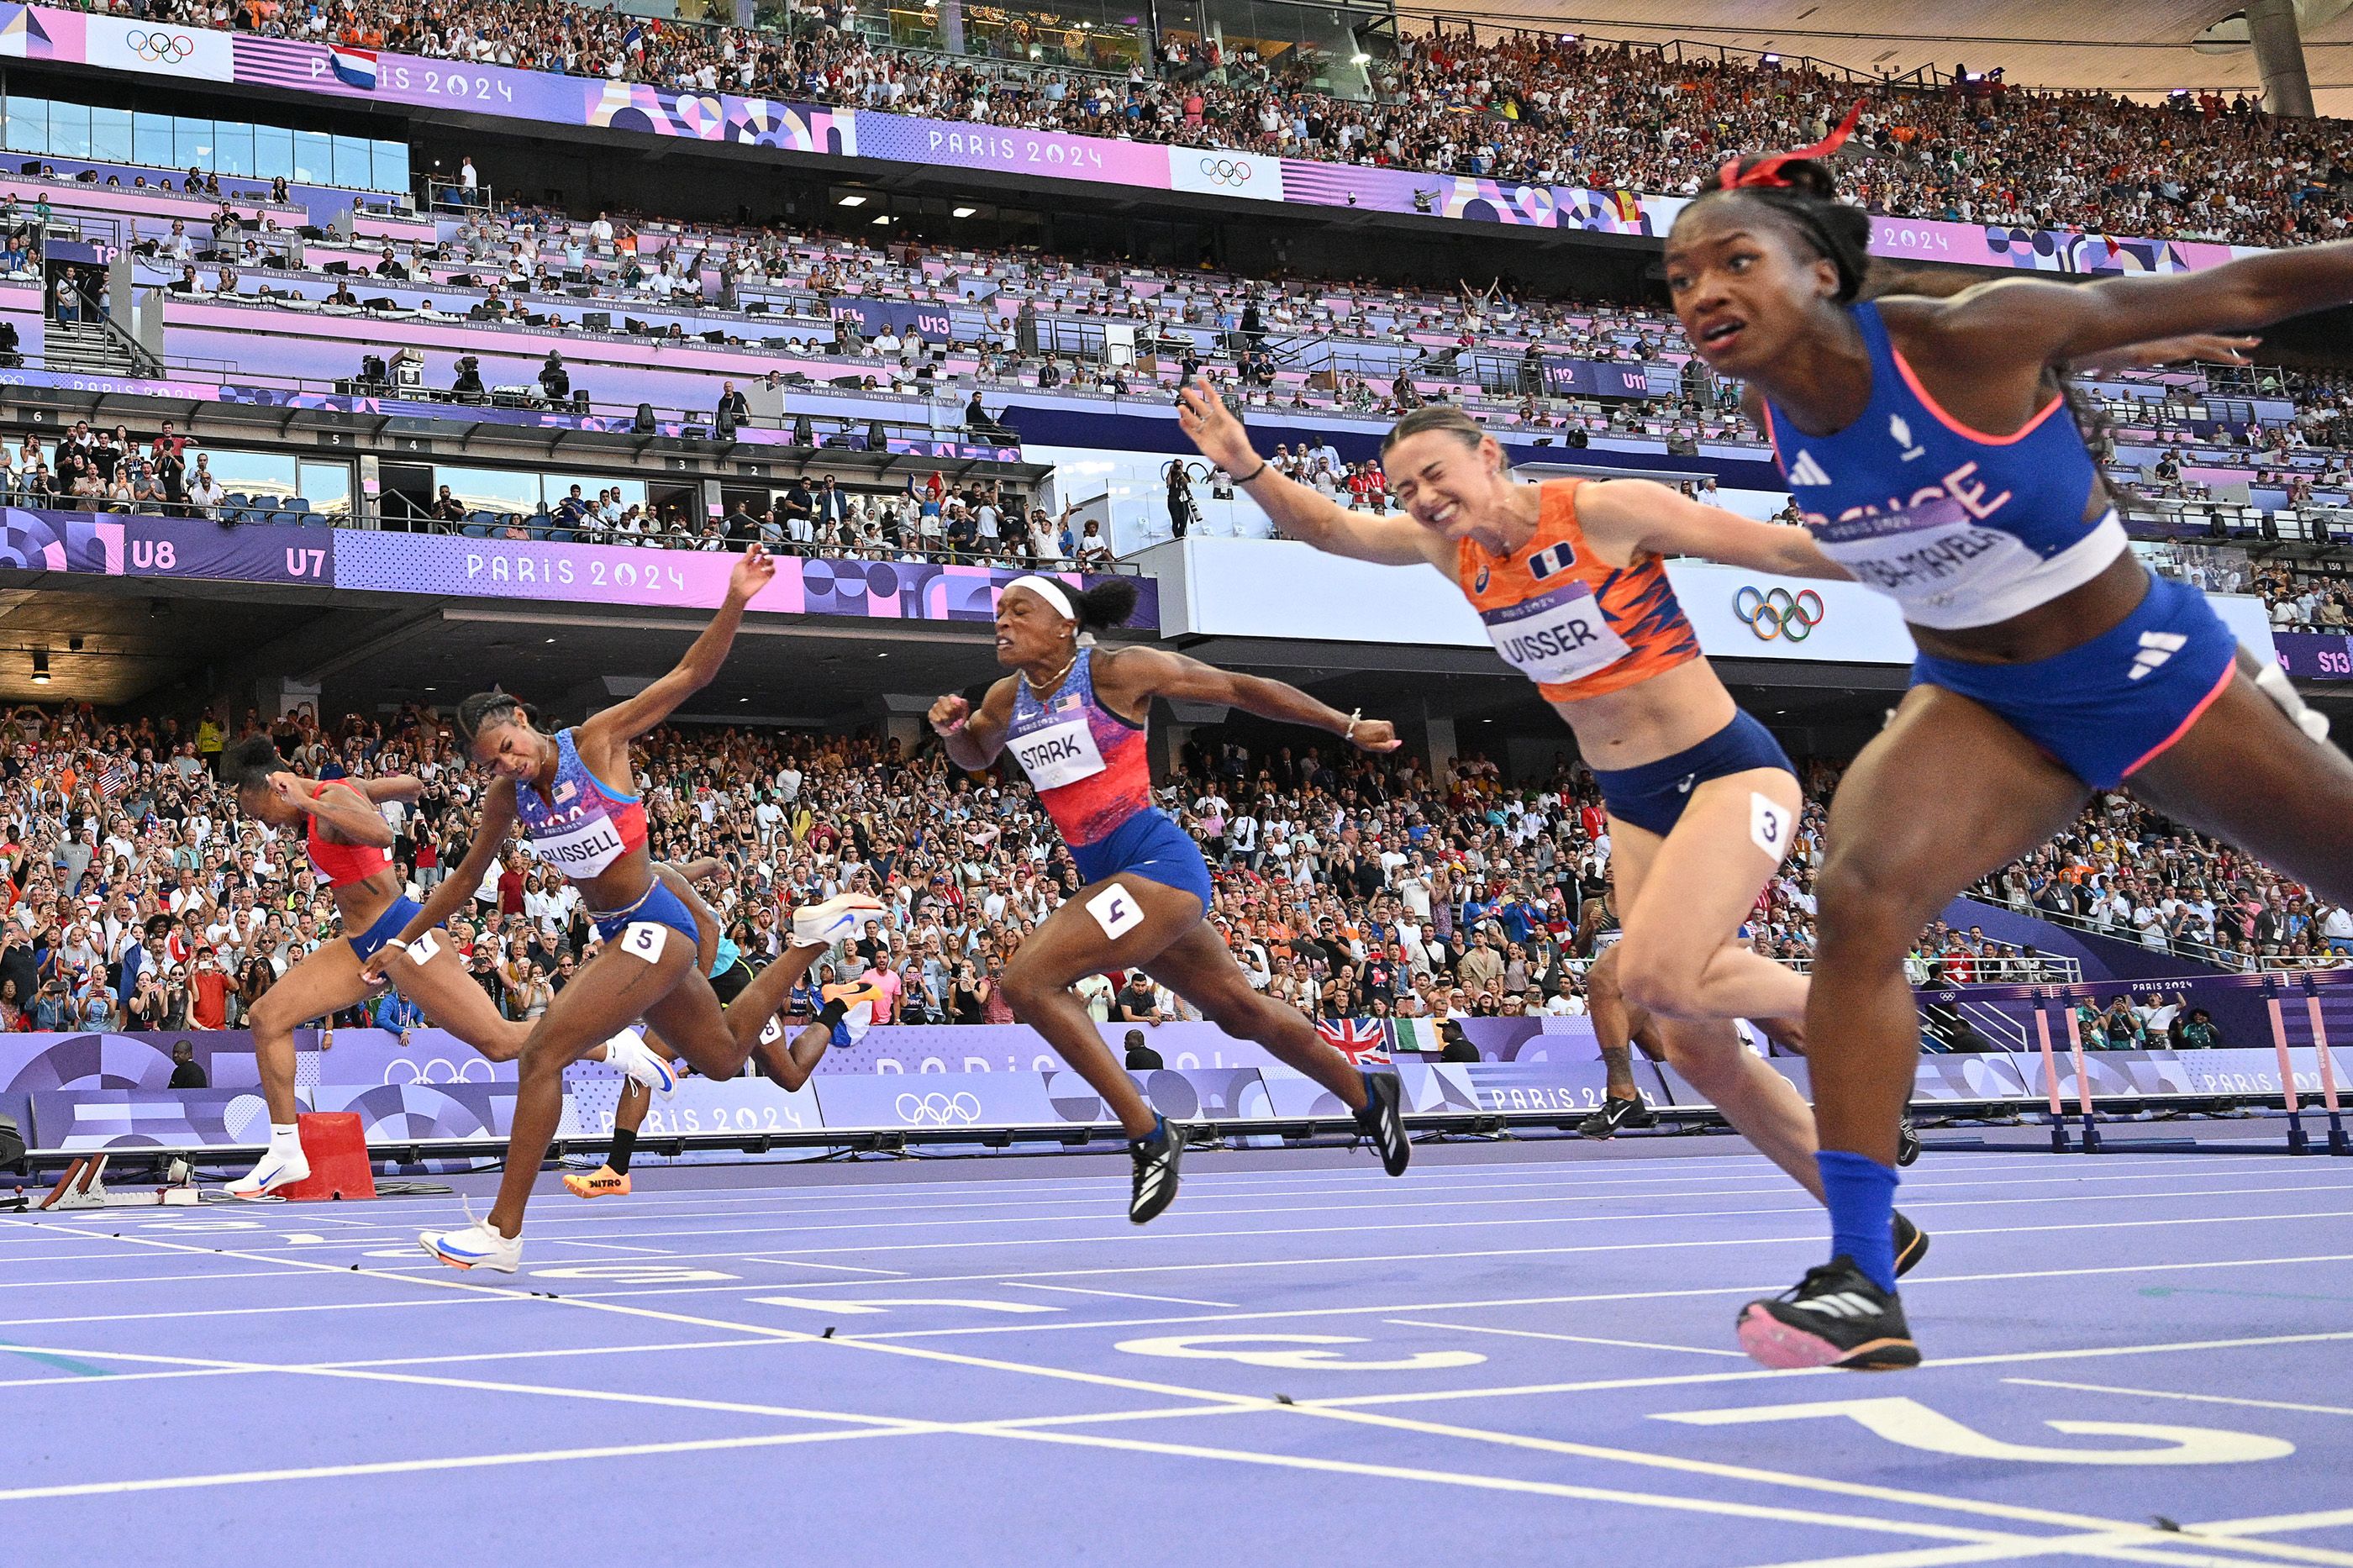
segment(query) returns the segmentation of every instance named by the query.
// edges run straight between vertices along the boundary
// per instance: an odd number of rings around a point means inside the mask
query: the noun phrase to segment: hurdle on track
[[[2346,1130],[2319,993],[2326,987],[2353,984],[2353,971],[2326,970],[2199,977],[2200,985],[2260,989],[2278,1065],[2281,1107],[2288,1125],[2282,1152],[2298,1155],[2318,1152],[2353,1157],[2353,1140]],[[2104,1137],[2095,1109],[2090,1072],[2074,1005],[2078,998],[2094,998],[2095,992],[2142,989],[2147,982],[2107,981],[2021,987],[2031,1001],[2053,1152],[2193,1152],[2213,1147],[2185,1137],[2121,1140]],[[2327,1131],[2317,1146],[2304,1125],[2306,1100],[2298,1093],[2294,1056],[2300,1047],[2291,1041],[2282,999],[2300,992]],[[2075,1086],[2076,1136],[2071,1140],[2062,1075],[2049,1016],[2054,1006],[2062,1016]],[[2227,1152],[2263,1152],[2259,1140],[2232,1140]]]

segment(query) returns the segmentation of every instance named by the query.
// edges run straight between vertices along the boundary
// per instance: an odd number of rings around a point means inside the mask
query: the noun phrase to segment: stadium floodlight
[[[978,209],[971,205],[959,205],[952,209],[952,216],[957,218],[965,218],[976,215]]]
[[[51,679],[48,667],[48,651],[45,648],[37,648],[32,651],[33,672],[31,678],[32,683],[41,685],[49,684]]]
[[[838,205],[847,207],[857,207],[864,205],[868,198],[865,195],[850,194],[838,197]]]

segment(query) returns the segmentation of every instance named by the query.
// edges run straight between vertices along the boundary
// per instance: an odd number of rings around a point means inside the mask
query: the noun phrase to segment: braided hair
[[[534,706],[503,691],[493,690],[469,695],[457,705],[454,721],[459,736],[470,746],[481,730],[499,723],[521,721],[533,728],[540,728],[542,715]]]
[[[1856,125],[1862,104],[1859,100],[1831,135],[1814,145],[1791,152],[1751,154],[1728,162],[1720,167],[1716,186],[1699,195],[1676,216],[1676,228],[1696,211],[1734,199],[1745,200],[1769,212],[1809,247],[1835,267],[1840,286],[1833,300],[1843,306],[1863,297],[1872,271],[1870,216],[1861,208],[1840,200],[1827,160],[1841,147]]]

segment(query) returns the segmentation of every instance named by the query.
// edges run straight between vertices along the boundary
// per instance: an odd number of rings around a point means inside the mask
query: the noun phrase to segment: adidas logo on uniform
[[[1827,486],[1831,483],[1830,476],[1811,457],[1810,453],[1801,449],[1786,472],[1790,485],[1819,487]]]
[[[2151,631],[2141,633],[2138,649],[2128,675],[2131,680],[2139,680],[2167,663],[2188,641],[2186,635]]]

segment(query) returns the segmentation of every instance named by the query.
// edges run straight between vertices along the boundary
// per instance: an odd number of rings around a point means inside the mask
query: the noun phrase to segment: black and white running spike
[[[1737,1318],[1737,1339],[1751,1357],[1767,1367],[1787,1369],[1832,1366],[1868,1371],[1910,1368],[1921,1361],[1894,1293],[1883,1291],[1843,1254],[1809,1271],[1798,1286],[1776,1298],[1746,1303]]]
[[[1900,1123],[1896,1164],[1900,1167],[1908,1167],[1917,1161],[1922,1152],[1922,1144],[1912,1119],[1906,1115]]]
[[[1402,1117],[1402,1084],[1395,1073],[1364,1073],[1368,1104],[1354,1114],[1359,1130],[1372,1142],[1386,1173],[1392,1177],[1401,1175],[1408,1169],[1412,1147]]]
[[[1183,1126],[1163,1121],[1158,1130],[1160,1136],[1131,1141],[1128,1146],[1134,1165],[1129,1217],[1134,1224],[1144,1225],[1163,1212],[1176,1197],[1179,1183],[1179,1168],[1187,1137]]]
[[[1644,1130],[1657,1127],[1657,1115],[1639,1098],[1630,1099],[1611,1096],[1605,1099],[1600,1108],[1578,1122],[1577,1133],[1584,1138],[1607,1140],[1624,1129]]]

